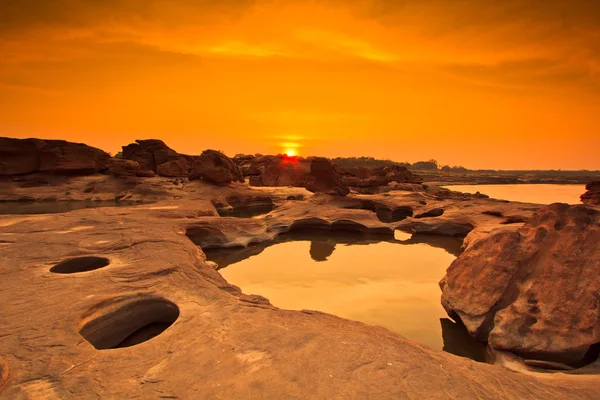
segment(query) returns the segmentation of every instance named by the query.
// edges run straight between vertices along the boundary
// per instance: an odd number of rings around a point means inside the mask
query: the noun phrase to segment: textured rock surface
[[[253,186],[261,186],[274,187],[278,186],[299,187],[304,187],[306,177],[310,171],[310,161],[296,157],[272,156],[267,156],[259,159],[250,167],[251,174],[250,183]],[[261,174],[259,175],[251,173],[255,170]]]
[[[84,175],[91,174],[106,170],[110,156],[103,151],[83,144],[69,142],[61,140],[23,139],[0,138],[0,175],[12,175],[25,174],[37,172],[60,175]]]
[[[576,365],[585,361],[586,353],[600,341],[600,211],[588,207],[554,204],[537,211],[526,224],[516,231],[504,231],[474,242],[449,268],[445,277],[440,284],[443,290],[442,302],[449,315],[460,317],[471,334],[489,342],[496,349],[509,350],[528,358],[552,361]]]
[[[223,185],[233,182],[244,182],[243,176],[238,166],[231,159],[220,152],[213,150],[205,150],[200,156],[196,158],[190,170],[189,180],[195,180],[202,179],[214,183]]]
[[[117,158],[113,158],[109,160],[107,166],[108,168],[106,172],[114,176],[121,177],[133,177],[137,176],[142,177],[151,177],[155,176],[155,172],[148,170],[142,170],[140,165],[138,162],[130,160]]]
[[[356,190],[362,193],[376,193],[380,191],[380,187],[386,186],[392,182],[403,183],[420,183],[422,179],[409,171],[405,167],[397,166],[389,166],[387,167],[377,167],[373,168],[365,167],[344,167],[339,169],[342,174],[342,179],[345,184],[352,187]]]
[[[595,181],[589,182],[586,186],[586,191],[581,197],[581,201],[585,204],[599,206],[600,204],[600,179]]]
[[[342,182],[340,175],[330,161],[324,158],[312,158],[310,166],[310,172],[305,179],[305,188],[314,193],[316,192],[343,196],[347,195],[350,191],[347,185]]]
[[[138,162],[142,171],[152,171],[162,176],[171,177],[184,177],[188,175],[189,167],[187,157],[178,153],[170,148],[161,140],[151,139],[146,140],[136,140],[136,142],[123,147],[123,158]]]
[[[87,209],[56,215],[0,215],[0,398],[214,398],[218,399],[315,398],[539,399],[597,399],[598,375],[580,376],[571,373],[540,376],[510,372],[498,366],[481,364],[415,344],[387,330],[313,311],[289,311],[277,309],[261,296],[245,294],[225,281],[190,239],[204,247],[230,247],[266,242],[289,230],[349,229],[374,233],[392,241],[395,227],[407,229],[436,229],[453,224],[472,224],[469,248],[499,229],[514,231],[522,225],[502,225],[503,218],[481,213],[486,210],[529,217],[539,206],[480,199],[439,198],[421,187],[384,195],[312,196],[302,188],[249,188],[240,182],[221,187],[198,181],[182,184],[166,178],[123,179],[103,175],[71,178],[39,188],[0,179],[0,199],[27,197],[31,199],[111,199],[118,195],[128,199],[154,199],[160,202],[132,207]],[[217,216],[214,203],[249,204],[268,195],[278,207],[262,217],[242,219]],[[388,209],[411,208],[417,215],[437,207],[445,209],[443,216],[389,223],[381,221],[373,210],[360,208],[366,200]],[[84,269],[88,272],[56,273],[49,271],[58,265],[66,272]],[[287,202],[289,196],[306,198]]]

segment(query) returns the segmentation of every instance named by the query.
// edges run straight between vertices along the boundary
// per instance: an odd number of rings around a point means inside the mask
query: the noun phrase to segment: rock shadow
[[[149,340],[159,335],[172,325],[179,317],[179,309],[174,303],[159,297],[136,296],[132,298],[119,298],[102,304],[96,309],[92,311],[92,315],[84,324],[78,333],[98,350],[121,348],[133,346]]]
[[[96,270],[107,266],[111,263],[107,258],[91,256],[86,256],[66,260],[54,266],[50,269],[50,272],[61,274],[68,274],[84,272]]]

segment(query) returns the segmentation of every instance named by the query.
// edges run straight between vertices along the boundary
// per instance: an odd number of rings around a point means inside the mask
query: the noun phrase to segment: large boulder
[[[0,138],[0,175],[16,175],[37,172],[60,175],[84,175],[96,173],[106,170],[110,155],[102,150],[78,143],[69,142],[61,140],[27,139]]]
[[[237,181],[244,182],[244,178],[239,168],[232,159],[217,151],[213,150],[205,150],[200,156],[196,157],[194,162],[190,169],[189,176],[189,180],[205,180],[213,183],[222,185]]]
[[[237,154],[232,159],[240,169],[243,175],[243,176],[258,175],[255,173],[251,173],[251,167],[256,160],[258,156],[252,155]]]
[[[342,182],[340,174],[338,172],[328,159],[324,158],[313,158],[310,167],[310,174],[307,175],[305,181],[305,188],[314,193],[318,192],[328,194],[344,196],[348,194],[350,190],[348,186]]]
[[[265,156],[256,160],[251,167],[250,181],[249,182],[251,186],[271,186],[304,187],[306,178],[310,171],[310,160],[297,157],[279,156]]]
[[[106,172],[111,175],[119,177],[151,177],[156,176],[154,172],[150,170],[143,170],[138,162],[130,160],[118,158],[112,158],[108,164],[108,168]]]
[[[600,206],[600,180],[594,180],[596,181],[589,182],[586,186],[586,193],[581,195],[581,201],[585,204],[596,206]]]
[[[171,177],[184,177],[188,175],[190,162],[188,157],[178,153],[166,145],[163,141],[155,139],[149,139],[145,140],[136,140],[136,142],[123,147],[123,158],[129,160],[135,161],[139,163],[142,171],[152,171],[162,176]]]
[[[385,186],[392,182],[403,183],[418,183],[422,182],[422,178],[412,173],[402,166],[394,165],[385,167],[344,167],[339,169],[342,175],[342,181],[347,185],[362,191],[362,189],[370,189]]]
[[[525,225],[515,231],[503,231],[473,242],[450,266],[440,284],[442,291],[442,304],[452,318],[462,320],[471,335],[488,342],[492,348],[514,352],[526,358],[556,362],[577,366],[597,358],[600,339],[600,235],[600,210],[582,205],[574,206],[556,203],[538,210]]]

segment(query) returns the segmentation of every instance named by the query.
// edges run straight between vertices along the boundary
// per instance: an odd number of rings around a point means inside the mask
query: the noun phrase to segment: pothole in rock
[[[275,207],[270,197],[262,197],[246,199],[241,199],[234,196],[226,198],[227,204],[217,200],[213,200],[212,203],[216,209],[218,214],[223,217],[251,218],[266,214],[273,210]]]
[[[147,341],[161,334],[179,318],[179,309],[173,302],[160,298],[144,298],[120,302],[116,305],[106,305],[106,313],[100,311],[80,329],[79,334],[98,350],[130,347]]]
[[[86,256],[66,260],[57,264],[50,269],[50,272],[61,274],[67,274],[78,273],[96,270],[107,266],[111,263],[107,258],[91,256]]]
[[[306,230],[280,235],[270,242],[235,248],[205,250],[208,260],[215,262],[219,271],[227,281],[240,287],[244,293],[261,295],[269,299],[273,305],[284,309],[303,310],[317,310],[373,325],[383,326],[405,337],[433,348],[484,361],[485,346],[470,337],[461,326],[450,321],[440,303],[441,292],[438,282],[444,275],[447,268],[459,253],[462,240],[457,238],[398,232],[394,237],[392,233],[375,235],[364,232],[332,231]]]

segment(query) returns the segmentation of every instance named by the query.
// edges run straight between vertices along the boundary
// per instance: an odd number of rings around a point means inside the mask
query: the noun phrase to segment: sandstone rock
[[[352,187],[359,188],[361,193],[376,193],[380,191],[372,188],[389,185],[391,182],[404,183],[418,183],[423,182],[421,178],[407,170],[407,168],[400,166],[389,166],[385,167],[377,167],[373,168],[365,167],[344,167],[339,169],[342,174],[342,179],[345,184]]]
[[[438,217],[443,215],[444,213],[444,209],[440,208],[435,208],[425,212],[415,215],[415,218],[419,219],[421,218],[425,218]]]
[[[0,306],[1,398],[179,398],[276,399],[280,398],[463,399],[597,399],[598,375],[539,375],[514,373],[497,366],[478,363],[414,343],[389,330],[317,312],[278,309],[259,296],[244,295],[239,289],[225,281],[190,238],[198,238],[200,245],[254,251],[298,224],[323,230],[360,229],[393,240],[393,226],[380,221],[372,211],[340,208],[340,204],[363,201],[364,196],[307,196],[305,201],[285,202],[286,196],[307,191],[299,188],[249,189],[243,185],[217,186],[198,181],[173,186],[173,178],[117,179],[107,174],[64,179],[64,183],[41,188],[20,188],[9,179],[0,179],[0,198],[29,195],[38,199],[48,195],[82,199],[89,184],[95,184],[94,195],[108,200],[134,180],[126,195],[141,199],[155,199],[160,203],[127,207],[78,210],[58,215],[0,215]],[[430,200],[428,208],[444,207],[444,216],[417,221],[422,224],[472,219],[473,224],[501,220],[480,213],[493,206],[505,215],[521,206],[480,200]],[[252,219],[217,217],[210,199],[267,193],[282,203],[266,217]],[[368,197],[392,209],[409,205],[420,212],[421,193],[398,192],[389,197]],[[87,272],[76,272],[93,258],[107,260],[109,264]],[[332,247],[311,245],[311,255],[321,260]],[[59,274],[50,271],[58,265],[73,273]]]
[[[585,204],[596,206],[600,206],[600,180],[594,180],[596,181],[589,182],[586,186],[586,192],[581,195],[581,201]]]
[[[329,194],[344,196],[349,193],[349,187],[342,182],[340,175],[330,161],[324,158],[314,158],[311,162],[310,171],[305,180],[305,188],[313,193],[318,192]]]
[[[146,140],[136,140],[136,142],[123,147],[123,158],[129,160],[135,161],[139,163],[142,171],[151,171],[162,176],[171,177],[184,177],[188,175],[189,165],[188,158],[184,155],[178,153],[166,145],[163,141],[154,139],[148,139]]]
[[[460,257],[452,263],[440,285],[442,289],[442,304],[451,317],[459,317],[472,335],[488,342],[495,349],[512,351],[526,358],[563,363],[577,366],[596,356],[600,339],[600,219],[600,211],[584,206],[569,206],[565,204],[554,204],[537,211],[518,231],[503,231],[472,243]]]
[[[258,172],[263,171],[258,178],[250,177],[250,185],[255,186],[266,186],[273,187],[278,186],[299,187],[303,187],[307,176],[310,171],[310,161],[296,157],[272,156],[265,156],[255,162],[251,168],[255,168]]]
[[[202,179],[213,183],[222,185],[237,181],[244,182],[243,176],[240,170],[233,160],[218,151],[212,150],[205,150],[200,156],[196,158],[194,163],[191,168],[189,178],[191,180],[197,180]]]
[[[106,170],[110,156],[104,151],[82,144],[69,142],[61,140],[23,139],[0,138],[0,175],[12,175],[38,172],[59,175],[87,175]]]
[[[108,168],[107,173],[116,176],[121,177],[132,176],[136,176],[139,170],[140,170],[140,166],[138,162],[130,160],[116,158],[112,158],[108,163]]]
[[[32,173],[39,171],[40,162],[35,139],[24,139],[0,138],[0,175],[12,175]]]
[[[161,176],[170,177],[183,177],[188,175],[189,169],[188,165],[185,159],[182,157],[175,160],[167,161],[157,166],[156,173]]]
[[[244,177],[252,175],[257,173],[251,173],[251,167],[255,161],[256,161],[257,157],[253,155],[248,155],[238,154],[231,159],[237,164]]]
[[[8,367],[1,357],[0,358],[0,391],[1,393],[4,386],[5,386],[8,380],[9,372]]]

